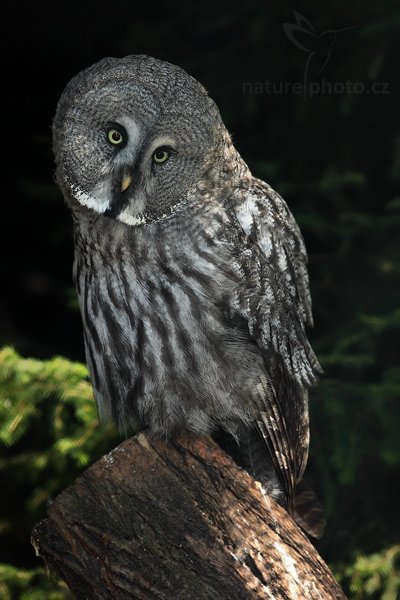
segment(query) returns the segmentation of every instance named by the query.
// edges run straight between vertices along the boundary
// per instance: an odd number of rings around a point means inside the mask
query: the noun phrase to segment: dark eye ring
[[[152,157],[153,161],[157,164],[162,164],[166,162],[169,158],[170,156],[170,152],[169,148],[165,147],[161,147],[156,149],[153,153]]]

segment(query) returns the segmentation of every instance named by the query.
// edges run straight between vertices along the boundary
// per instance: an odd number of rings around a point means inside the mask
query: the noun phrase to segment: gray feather
[[[156,435],[169,436],[183,427],[202,433],[223,433],[241,448],[242,464],[262,480],[267,490],[293,510],[295,489],[306,465],[309,435],[307,388],[314,383],[320,368],[306,336],[305,326],[312,323],[305,247],[299,230],[284,200],[265,183],[253,177],[234,147],[217,108],[202,86],[178,67],[144,56],[134,56],[123,59],[106,59],[77,75],[67,86],[58,107],[53,127],[57,180],[72,211],[75,231],[74,274],[82,316],[87,359],[101,418],[115,420],[124,432],[146,427]]]

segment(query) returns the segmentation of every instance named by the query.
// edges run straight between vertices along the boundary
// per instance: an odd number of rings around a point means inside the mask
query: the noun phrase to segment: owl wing
[[[264,182],[255,179],[234,209],[234,215],[243,232],[245,250],[241,267],[245,275],[243,287],[239,289],[232,306],[233,312],[238,311],[247,322],[249,333],[263,351],[267,375],[267,379],[256,401],[257,427],[259,434],[265,442],[289,505],[293,506],[295,487],[303,472],[307,461],[309,436],[307,387],[314,383],[320,367],[306,336],[305,325],[312,324],[311,303],[308,280],[306,251],[300,231],[284,200]]]

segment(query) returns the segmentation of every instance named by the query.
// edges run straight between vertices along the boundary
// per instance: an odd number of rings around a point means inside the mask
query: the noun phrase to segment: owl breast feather
[[[164,434],[184,426],[202,433],[209,433],[220,426],[234,434],[238,424],[249,424],[255,417],[250,398],[259,392],[265,377],[262,354],[241,323],[232,316],[232,304],[240,304],[238,292],[243,275],[236,259],[234,242],[227,241],[227,231],[231,230],[232,241],[238,236],[234,226],[223,212],[211,206],[205,225],[196,224],[189,230],[173,220],[141,228],[124,228],[125,235],[113,235],[99,227],[99,232],[91,227],[89,240],[81,231],[76,237],[75,277],[84,327],[86,354],[97,403],[102,420],[115,420],[123,431],[148,426],[155,432]]]

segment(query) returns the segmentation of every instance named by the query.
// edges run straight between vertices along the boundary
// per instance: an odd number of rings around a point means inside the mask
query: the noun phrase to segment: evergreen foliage
[[[35,523],[44,517],[47,505],[90,464],[120,442],[114,428],[101,427],[98,421],[91,387],[87,379],[87,370],[85,366],[59,357],[46,361],[22,358],[9,346],[0,351],[0,474],[3,491],[0,498],[1,515],[0,528],[0,576],[0,597],[14,599],[50,598],[56,600],[67,598],[65,590],[59,584],[49,581],[40,559],[35,562],[33,549],[30,545],[30,533]],[[22,567],[34,564],[38,567],[31,570]]]
[[[63,582],[59,581],[53,576],[49,576],[43,567],[35,569],[27,569],[17,568],[7,564],[0,564],[0,597],[4,600],[73,600],[73,596]]]
[[[349,590],[351,600],[365,600],[369,599],[384,600],[397,600],[400,587],[400,545],[396,545],[377,553],[367,556],[361,554],[356,557],[353,564],[346,566],[342,565],[341,569],[337,569],[336,574],[338,580],[342,586]]]

